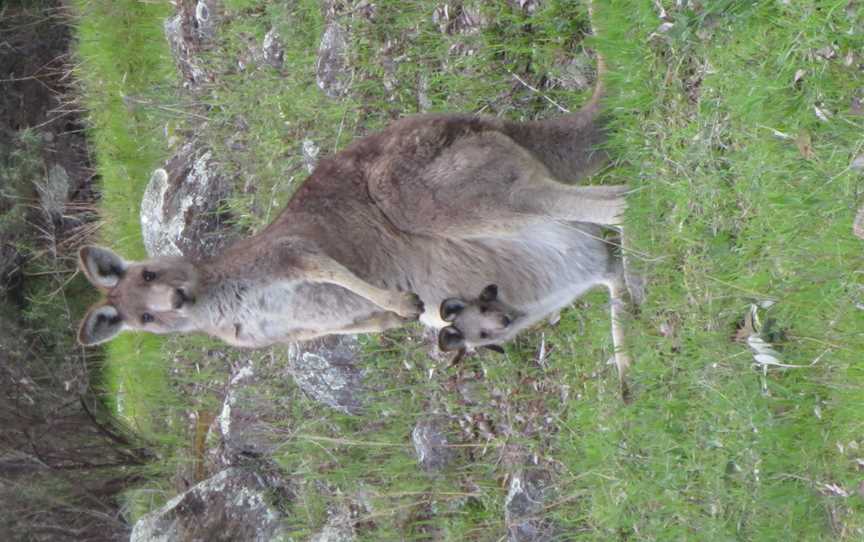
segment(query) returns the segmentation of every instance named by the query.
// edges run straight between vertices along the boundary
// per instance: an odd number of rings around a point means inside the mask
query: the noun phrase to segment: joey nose
[[[501,319],[501,321],[502,327],[506,328],[510,326],[512,324],[512,320],[510,316],[508,315],[503,315]]]

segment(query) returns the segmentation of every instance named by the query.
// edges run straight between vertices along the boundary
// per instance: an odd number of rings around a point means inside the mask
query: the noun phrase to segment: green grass
[[[99,179],[101,216],[104,222],[99,240],[130,259],[139,259],[145,256],[139,218],[141,196],[153,170],[167,157],[167,146],[163,134],[164,126],[170,119],[156,107],[142,107],[141,103],[162,102],[173,93],[176,82],[174,67],[162,29],[162,22],[170,12],[170,6],[163,3],[147,3],[130,0],[111,2],[80,0],[75,3],[78,66],[76,71],[84,104],[88,110],[87,121],[88,137],[94,152]],[[162,339],[130,334],[110,343],[106,348],[106,367],[104,383],[107,399],[130,425],[146,434],[152,429],[152,410],[166,401],[175,401],[165,369]]]
[[[851,234],[851,221],[859,202],[861,175],[847,166],[864,149],[864,118],[851,113],[850,100],[860,92],[864,16],[846,9],[846,0],[799,3],[722,1],[695,8],[663,2],[675,26],[662,33],[653,1],[598,3],[599,36],[588,39],[608,61],[614,164],[595,181],[633,185],[626,225],[635,253],[631,258],[648,279],[648,299],[628,325],[628,344],[636,361],[631,373],[634,402],[621,404],[615,373],[606,363],[612,351],[605,294],[595,293],[579,301],[556,326],[544,326],[507,346],[507,356],[488,354],[467,360],[466,375],[476,375],[471,401],[451,383],[453,374],[426,357],[410,329],[367,340],[365,364],[374,387],[364,416],[347,418],[300,398],[292,404],[284,446],[275,459],[300,488],[290,516],[299,533],[319,530],[338,489],[345,503],[360,493],[373,505],[354,525],[363,540],[496,540],[502,537],[507,455],[518,447],[555,471],[556,489],[548,509],[561,528],[581,540],[856,540],[864,536],[864,504],[856,493],[864,450],[862,408],[862,246]],[[562,60],[581,54],[587,21],[581,1],[546,1],[530,16],[504,1],[484,4],[483,13],[493,23],[470,35],[442,34],[431,18],[436,5],[426,2],[377,2],[374,18],[351,18],[351,86],[343,99],[326,98],[315,85],[316,50],[326,22],[316,1],[268,4],[228,1],[218,43],[204,62],[221,76],[198,98],[209,106],[209,123],[198,132],[238,183],[230,208],[238,227],[253,231],[269,222],[306,175],[300,152],[303,139],[312,139],[326,155],[397,117],[420,111],[419,88],[424,88],[432,111],[474,111],[520,119],[554,116],[558,110],[543,96],[516,81],[511,71],[559,104],[575,109],[586,96],[547,82]],[[167,121],[155,106],[128,110],[117,95],[164,96],[166,71],[119,64],[147,60],[140,53],[126,59],[119,44],[110,53],[123,53],[106,69],[105,120],[93,120],[99,156],[105,186],[106,237],[131,256],[140,256],[136,217],[141,185],[164,156],[155,128]],[[128,396],[141,390],[194,389],[200,379],[188,365],[176,364],[169,378],[164,359],[196,356],[213,345],[206,341],[139,339],[113,344],[108,354]],[[451,417],[450,441],[465,444],[453,469],[437,477],[419,472],[409,443],[410,430],[432,409]],[[766,334],[786,364],[807,367],[758,371],[748,346],[732,339],[752,304],[774,302],[760,310]],[[285,44],[285,66],[238,69],[234,60],[275,27]],[[134,419],[159,420],[165,403],[180,412],[184,403],[154,402],[142,390]],[[482,413],[493,430],[492,439],[460,429],[455,419],[476,419]],[[113,126],[135,126],[137,153],[130,150]],[[109,198],[116,177],[132,190]],[[143,49],[163,42],[153,36],[139,35]],[[548,354],[543,364],[536,363],[541,334]],[[165,8],[136,2],[136,14]],[[198,396],[187,410],[213,407]],[[82,39],[83,73],[102,64],[87,62]]]
[[[608,176],[636,186],[627,220],[634,246],[647,256],[641,264],[651,283],[649,299],[628,334],[639,362],[633,374],[638,396],[632,406],[610,413],[598,402],[578,414],[559,446],[580,478],[573,491],[589,490],[589,502],[579,520],[600,536],[624,532],[642,539],[856,539],[862,532],[861,502],[832,495],[824,486],[835,483],[850,492],[860,480],[847,444],[859,442],[861,426],[852,413],[860,410],[862,315],[853,302],[860,297],[861,246],[850,232],[861,177],[846,168],[861,146],[861,118],[849,115],[849,102],[857,87],[842,63],[818,58],[814,51],[833,42],[842,55],[861,46],[841,30],[855,24],[835,3],[823,2],[811,7],[733,3],[714,17],[707,38],[697,36],[705,21],[684,12],[676,22],[693,28],[654,40],[645,81],[615,79],[624,112],[629,99],[650,105],[617,120],[614,143],[620,160]],[[729,340],[750,304],[769,299],[777,302],[767,310],[784,363],[814,367],[768,371],[765,390],[747,347]],[[640,28],[643,37],[656,28],[650,14],[606,9],[604,27]],[[804,157],[794,138],[805,132],[812,136],[814,157]],[[677,340],[658,333],[665,320],[674,324]],[[827,123],[817,118],[814,106],[834,113]],[[603,40],[611,59],[617,59],[617,43]],[[792,79],[799,68],[808,74],[798,89]],[[623,47],[622,60],[633,54]],[[791,136],[777,138],[775,130]]]

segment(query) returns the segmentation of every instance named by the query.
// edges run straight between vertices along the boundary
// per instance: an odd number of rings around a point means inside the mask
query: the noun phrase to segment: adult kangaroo
[[[127,329],[155,332],[204,332],[237,346],[257,347],[327,335],[382,331],[419,318],[429,326],[444,327],[437,308],[446,297],[469,297],[493,281],[506,293],[529,284],[542,291],[550,281],[569,280],[583,282],[615,265],[599,226],[617,224],[625,207],[625,186],[577,186],[565,184],[579,181],[603,163],[603,127],[598,116],[603,86],[599,81],[593,97],[580,111],[545,121],[518,123],[494,118],[463,115],[423,115],[402,119],[380,132],[364,137],[331,157],[322,160],[275,221],[259,233],[238,242],[214,259],[196,261],[172,256],[131,263],[105,248],[83,247],[79,255],[81,270],[107,297],[88,311],[77,335],[83,345],[101,344]]]

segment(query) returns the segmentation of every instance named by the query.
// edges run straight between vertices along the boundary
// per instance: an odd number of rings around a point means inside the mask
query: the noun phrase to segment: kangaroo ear
[[[92,307],[85,316],[80,326],[78,334],[78,340],[81,345],[88,346],[96,345],[107,341],[113,338],[120,332],[126,329],[126,325],[116,308],[109,304],[103,304]]]
[[[457,298],[448,298],[443,301],[440,307],[440,315],[443,320],[447,322],[452,322],[455,318],[465,307],[465,302]]]
[[[489,344],[491,345],[485,345],[481,347],[495,352],[496,352],[500,354],[505,354],[505,350],[501,346],[493,344]]]
[[[124,275],[128,265],[122,258],[109,249],[95,246],[84,246],[79,251],[79,266],[91,283],[99,289],[106,290],[113,288]]]
[[[448,326],[441,329],[438,336],[438,344],[441,351],[450,351],[465,349],[465,338],[461,331],[452,326]]]
[[[490,284],[484,288],[479,297],[480,301],[489,302],[496,301],[498,296],[498,287],[494,284]]]

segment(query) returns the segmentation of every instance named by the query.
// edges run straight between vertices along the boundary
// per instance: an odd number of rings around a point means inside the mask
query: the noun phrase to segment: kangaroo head
[[[439,331],[438,339],[439,347],[442,351],[463,350],[470,347],[484,347],[500,352],[504,351],[498,344],[507,340],[512,336],[513,327],[523,316],[519,311],[499,300],[497,285],[491,284],[483,289],[479,297],[473,300],[465,300],[458,298],[450,298],[443,301],[440,308],[441,319],[451,324]]]
[[[79,265],[84,274],[93,285],[107,294],[106,299],[90,308],[79,327],[78,340],[83,345],[94,345],[105,342],[115,337],[119,332],[130,329],[159,333],[190,331],[195,329],[189,313],[195,303],[198,292],[198,275],[194,266],[183,258],[175,257],[162,257],[140,262],[127,262],[109,249],[92,246],[85,246],[79,250]]]

